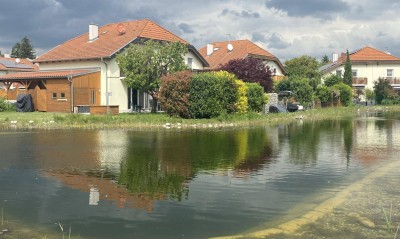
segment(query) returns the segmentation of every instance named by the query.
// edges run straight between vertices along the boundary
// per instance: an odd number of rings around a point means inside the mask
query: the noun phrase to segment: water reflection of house
[[[393,155],[393,151],[397,149],[400,145],[400,136],[397,134],[395,129],[400,126],[400,124],[396,121],[379,119],[377,118],[373,120],[361,120],[357,121],[354,125],[353,136],[354,149],[355,149],[352,153],[352,157],[356,160],[364,164],[374,163],[374,162],[387,159],[392,155]]]
[[[122,208],[134,208],[143,209],[147,211],[153,211],[153,204],[154,200],[162,200],[166,197],[160,193],[157,197],[149,198],[145,195],[133,195],[128,192],[124,187],[122,187],[109,178],[104,178],[86,175],[81,173],[77,174],[64,172],[60,171],[46,171],[45,176],[57,179],[67,186],[77,190],[83,191],[88,193],[88,204],[92,204],[91,198],[93,195],[93,189],[97,189],[99,194],[98,196],[100,200],[105,200],[112,201],[115,206]]]

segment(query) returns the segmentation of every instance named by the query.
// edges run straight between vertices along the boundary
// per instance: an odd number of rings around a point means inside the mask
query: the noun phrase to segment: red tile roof
[[[238,59],[242,59],[248,56],[252,56],[265,58],[269,60],[275,61],[281,68],[284,73],[284,68],[279,59],[269,52],[260,47],[254,43],[248,40],[236,40],[234,41],[230,41],[233,47],[233,51],[229,51],[227,48],[229,41],[211,43],[215,49],[211,55],[207,57],[207,45],[199,50],[200,54],[209,62],[211,69],[215,69],[222,65],[227,63],[231,60]]]
[[[388,53],[374,48],[369,46],[367,46],[353,52],[349,53],[350,60],[352,63],[363,62],[387,62],[400,63],[400,58],[399,58]],[[346,59],[346,55],[345,53],[341,53],[341,55],[336,62],[328,63],[328,64],[321,67],[321,71],[325,72],[329,72],[331,70],[341,66],[345,64]]]
[[[65,78],[83,75],[99,71],[98,69],[81,69],[79,70],[68,70],[48,71],[26,72],[22,72],[10,74],[2,75],[0,77],[0,81],[15,80],[31,80],[36,79],[53,78],[51,79],[58,78]]]
[[[360,49],[356,51],[349,54],[351,62],[352,61],[399,61],[400,59],[400,58],[397,57],[390,54],[368,46],[365,47]],[[342,55],[341,60],[345,61],[346,59],[346,54]]]
[[[109,58],[135,40],[138,40],[144,38],[167,41],[179,41],[185,44],[189,43],[157,24],[148,19],[143,20],[140,20],[108,24],[101,27],[100,26],[98,31],[99,35],[97,39],[90,42],[89,39],[89,32],[72,39],[52,49],[34,60],[34,62],[44,62],[92,59]],[[122,35],[118,29],[122,26],[125,31]]]
[[[0,57],[0,71],[37,71],[39,68],[36,64],[32,63],[29,59],[19,58],[18,58],[20,61],[19,63],[15,63],[17,58],[14,58]],[[6,61],[10,63],[8,64],[2,64],[3,61]],[[18,64],[23,65],[23,67],[19,67]]]

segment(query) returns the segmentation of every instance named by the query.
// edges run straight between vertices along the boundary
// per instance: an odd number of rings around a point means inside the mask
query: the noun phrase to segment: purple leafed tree
[[[238,59],[232,60],[225,64],[220,67],[219,70],[223,70],[235,74],[235,76],[245,82],[258,83],[263,87],[265,92],[273,92],[273,87],[272,72],[269,68],[263,61],[264,60],[256,58],[250,57],[242,59]]]

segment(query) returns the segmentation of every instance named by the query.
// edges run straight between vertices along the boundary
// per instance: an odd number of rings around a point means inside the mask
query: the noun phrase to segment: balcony
[[[362,86],[367,85],[368,81],[368,78],[364,77],[353,77],[353,86]]]
[[[382,78],[388,81],[390,85],[400,85],[400,78],[394,77],[384,77]]]

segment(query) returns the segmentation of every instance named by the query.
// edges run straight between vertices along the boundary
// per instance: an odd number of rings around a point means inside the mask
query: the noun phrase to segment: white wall
[[[366,88],[373,89],[374,83],[376,81],[381,77],[387,77],[387,69],[393,69],[393,77],[395,77],[400,78],[400,65],[396,64],[382,63],[376,64],[378,63],[367,63],[361,64],[353,63],[352,66],[352,71],[357,70],[357,77],[361,78],[365,77],[369,79],[367,83]],[[332,74],[336,75],[336,71],[338,70],[342,70],[342,75],[344,72],[344,65],[339,66],[341,67],[336,68],[325,74],[324,74],[323,78],[325,78]]]
[[[190,52],[186,53],[184,57],[186,65],[188,62],[188,58],[192,58],[193,60],[192,65],[192,69],[204,69],[204,68],[201,61],[200,60],[194,53]]]
[[[283,73],[281,69],[278,64],[274,61],[267,61],[267,66],[269,66],[269,67],[273,72],[273,69],[276,69],[276,71],[275,75],[279,76],[283,76]]]

